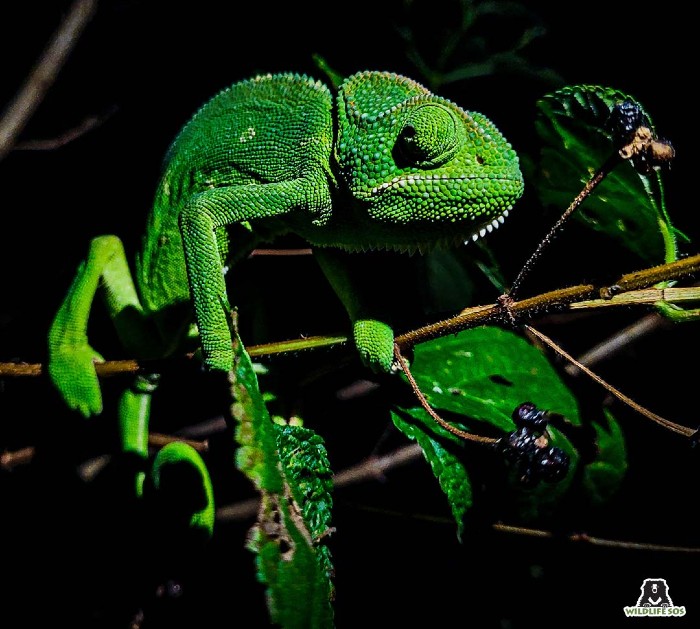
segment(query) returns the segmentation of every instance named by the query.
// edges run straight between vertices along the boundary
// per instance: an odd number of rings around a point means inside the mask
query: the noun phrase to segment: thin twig
[[[540,257],[544,249],[552,243],[555,238],[561,231],[566,222],[574,212],[581,204],[603,180],[621,161],[620,155],[616,153],[608,159],[602,167],[598,170],[551,228],[550,230],[540,242],[535,250],[522,266],[508,293],[509,298],[514,299],[518,292],[522,283],[534,264]]]
[[[371,456],[357,464],[335,474],[333,478],[334,487],[338,488],[363,482],[367,480],[375,480],[383,477],[384,473],[389,470],[416,461],[422,457],[422,448],[417,444],[410,444],[383,456]],[[216,516],[217,520],[222,522],[243,520],[253,518],[259,511],[259,499],[253,498],[217,508]]]
[[[482,436],[462,430],[454,426],[445,420],[431,407],[414,378],[406,361],[401,353],[399,346],[395,343],[394,350],[394,354],[402,369],[413,391],[421,405],[436,423],[452,434],[462,439],[479,443],[492,444],[496,443],[499,439]]]
[[[116,106],[111,108],[105,113],[101,115],[95,115],[85,118],[81,123],[74,127],[53,138],[28,140],[17,143],[14,150],[31,151],[49,151],[58,149],[81,137],[90,131],[100,126],[117,111]]]
[[[181,442],[189,445],[198,452],[203,453],[208,451],[209,445],[207,440],[200,441],[198,440],[192,440],[177,436],[158,433],[150,432],[148,436],[148,446],[158,449],[174,442]]]
[[[603,360],[611,357],[637,339],[660,328],[672,325],[666,318],[657,313],[651,313],[617,332],[579,356],[577,362],[589,367]],[[571,376],[577,376],[582,373],[577,365],[570,363],[564,367],[564,371]]]
[[[33,446],[28,446],[14,451],[5,451],[0,454],[0,469],[9,471],[18,466],[28,464],[33,460],[36,454],[36,448]],[[160,433],[149,433],[148,440],[148,445],[153,448],[159,449],[168,444],[174,442],[181,442],[186,443],[194,448],[198,452],[203,453],[208,450],[209,445],[207,440],[193,440],[178,436],[168,435]],[[102,468],[108,459],[108,455],[101,455],[82,464],[87,469],[96,471],[93,473],[86,473],[84,479],[89,480],[97,470]]]
[[[97,0],[75,0],[22,87],[0,118],[0,160],[4,158],[13,148],[19,135],[41,102],[63,66],[69,54],[77,42],[80,35],[94,14],[97,6]]]
[[[627,396],[606,382],[599,376],[575,359],[547,336],[526,324],[524,328],[557,353],[585,373],[604,388],[615,397],[622,401],[639,413],[658,424],[676,433],[687,437],[691,437],[695,435],[697,430],[684,426],[672,422],[643,407]]]
[[[659,139],[646,124],[640,124],[631,137],[615,138],[615,142],[624,142],[605,162],[586,184],[581,191],[540,242],[536,249],[521,268],[507,296],[510,301],[514,300],[521,285],[533,265],[540,257],[544,249],[552,243],[554,239],[561,231],[565,223],[580,206],[585,199],[589,197],[595,188],[619,165],[625,160],[629,160],[636,170],[640,170],[640,163],[645,164],[645,168],[650,166],[666,164],[675,157],[675,152],[670,143]]]
[[[499,523],[492,525],[493,529],[500,532],[526,536],[553,539],[563,539],[573,542],[590,544],[596,546],[623,549],[668,552],[693,553],[700,553],[700,548],[694,547],[663,545],[651,543],[630,542],[617,540],[611,540],[593,536],[583,533],[572,534],[561,537],[549,531],[518,526],[513,526]]]

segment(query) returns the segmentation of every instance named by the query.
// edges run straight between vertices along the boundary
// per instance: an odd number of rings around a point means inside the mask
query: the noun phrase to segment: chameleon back
[[[190,300],[178,218],[183,208],[194,195],[211,188],[230,186],[248,186],[296,179],[311,171],[328,171],[333,138],[332,98],[327,86],[304,75],[282,74],[261,76],[235,84],[221,92],[201,107],[172,143],[164,162],[164,172],[158,188],[137,265],[137,276],[142,302],[149,312],[161,314],[162,310]],[[247,224],[217,231],[219,250],[228,264],[246,254],[257,241],[269,238],[275,230],[274,222],[268,226],[256,224],[255,231]]]

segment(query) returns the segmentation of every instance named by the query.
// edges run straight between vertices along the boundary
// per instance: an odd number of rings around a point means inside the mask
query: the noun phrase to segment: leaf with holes
[[[332,595],[330,555],[326,550],[319,550],[317,533],[327,525],[330,505],[327,489],[329,472],[322,443],[307,432],[286,433],[274,425],[263,399],[251,361],[234,329],[234,368],[230,375],[233,402],[230,414],[236,423],[235,436],[237,444],[236,465],[250,480],[259,492],[261,502],[256,524],[250,530],[246,547],[255,554],[259,580],[267,586],[268,608],[272,622],[287,628],[328,627],[333,625]],[[309,475],[317,475],[316,482],[309,483]]]

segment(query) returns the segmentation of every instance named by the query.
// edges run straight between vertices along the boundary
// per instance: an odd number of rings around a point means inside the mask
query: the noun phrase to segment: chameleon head
[[[415,81],[390,73],[366,72],[353,75],[342,85],[338,98],[339,126],[335,155],[341,177],[356,201],[354,210],[346,225],[347,230],[361,229],[366,242],[370,234],[373,247],[403,250],[424,249],[440,244],[476,239],[499,226],[523,191],[523,180],[517,155],[498,129],[483,115],[463,110],[450,101],[434,95]]]

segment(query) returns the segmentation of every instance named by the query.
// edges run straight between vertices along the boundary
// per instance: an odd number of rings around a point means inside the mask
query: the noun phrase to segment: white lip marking
[[[479,232],[479,236],[483,238],[486,235],[487,231],[485,228],[482,228]]]
[[[487,232],[490,233],[493,231],[493,227],[492,224],[488,224],[486,227]]]

